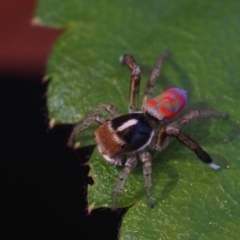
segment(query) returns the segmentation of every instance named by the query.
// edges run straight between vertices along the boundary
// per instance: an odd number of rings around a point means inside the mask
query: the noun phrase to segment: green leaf
[[[187,125],[183,130],[198,141],[222,169],[216,172],[200,162],[194,154],[173,139],[166,150],[157,154],[153,152],[153,193],[156,207],[152,210],[147,205],[143,184],[142,165],[138,165],[129,178],[119,198],[119,207],[125,207],[134,204],[124,216],[120,231],[120,239],[237,239],[240,233],[239,225],[240,221],[239,207],[240,199],[238,184],[240,169],[240,157],[239,118],[240,114],[239,85],[240,73],[239,69],[240,1],[230,0],[227,3],[215,0],[184,0],[180,1],[152,0],[147,1],[127,0],[118,1],[68,0],[41,0],[36,11],[36,20],[41,24],[54,27],[63,27],[67,29],[57,41],[49,58],[46,75],[51,79],[48,90],[48,99],[49,117],[59,123],[76,123],[90,111],[102,103],[111,103],[118,107],[123,113],[127,113],[128,105],[129,71],[119,64],[118,57],[126,52],[134,55],[142,70],[142,91],[157,58],[167,49],[172,54],[165,63],[155,89],[155,95],[170,87],[178,87],[186,89],[189,95],[189,103],[185,113],[193,109],[211,108],[229,114],[229,119],[197,119]],[[89,208],[111,207],[112,192],[121,168],[109,165],[96,150],[90,159],[91,171],[95,184],[88,189]],[[77,136],[83,146],[94,142],[93,132],[97,124]]]

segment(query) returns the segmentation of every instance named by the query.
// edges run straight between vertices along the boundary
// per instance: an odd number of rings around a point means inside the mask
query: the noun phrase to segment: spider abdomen
[[[185,90],[178,88],[171,88],[166,90],[162,93],[156,97],[147,101],[144,107],[144,110],[154,117],[161,121],[161,120],[166,119],[170,119],[174,118],[186,105],[187,103],[187,93]]]

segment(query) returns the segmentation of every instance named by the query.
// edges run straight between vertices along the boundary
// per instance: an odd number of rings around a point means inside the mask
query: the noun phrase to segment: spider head
[[[143,107],[143,112],[151,117],[152,117],[158,121],[162,122],[173,118],[186,106],[187,102],[187,93],[185,90],[178,88],[171,88],[166,90],[155,98],[147,100]]]

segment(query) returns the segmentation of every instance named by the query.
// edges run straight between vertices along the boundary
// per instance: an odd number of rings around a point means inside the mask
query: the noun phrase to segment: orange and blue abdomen
[[[144,106],[144,111],[145,111],[159,120],[167,119],[171,119],[175,117],[178,113],[180,113],[182,109],[186,106],[188,98],[187,97],[187,93],[185,90],[178,88],[171,88],[166,90],[162,93],[156,97],[147,101]]]

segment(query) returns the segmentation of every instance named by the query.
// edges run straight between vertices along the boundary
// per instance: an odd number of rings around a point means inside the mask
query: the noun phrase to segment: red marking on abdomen
[[[150,106],[154,106],[153,107],[157,105],[158,104],[157,101],[153,100],[154,99],[149,99],[146,104]]]

